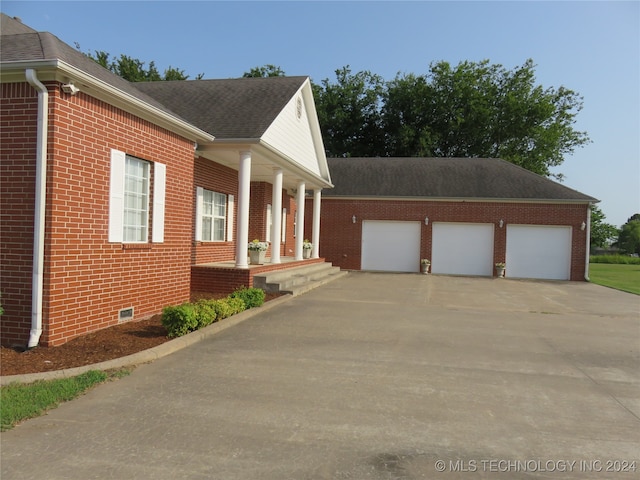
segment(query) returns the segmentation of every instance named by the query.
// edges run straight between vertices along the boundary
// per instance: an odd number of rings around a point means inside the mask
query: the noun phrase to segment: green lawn
[[[589,274],[591,282],[635,294],[640,295],[640,265],[616,264],[590,263]]]

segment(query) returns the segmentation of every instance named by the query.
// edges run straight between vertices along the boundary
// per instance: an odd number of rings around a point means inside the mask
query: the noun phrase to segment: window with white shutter
[[[158,163],[153,163],[130,156],[112,148],[111,153],[110,188],[108,242],[133,243],[146,243],[149,239],[149,214],[151,200],[153,207],[153,223],[152,242],[164,242],[165,193],[166,189],[166,165]],[[152,167],[154,178],[154,198],[150,200],[150,180]]]

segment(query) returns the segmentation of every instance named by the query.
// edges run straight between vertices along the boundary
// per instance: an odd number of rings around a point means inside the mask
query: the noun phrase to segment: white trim
[[[282,212],[282,221],[281,219],[282,225],[281,243],[286,243],[286,236],[287,226],[286,228],[287,222],[287,209],[283,207]]]
[[[271,241],[272,221],[272,206],[271,204],[267,204],[266,209],[266,233],[265,237],[267,241]]]
[[[234,216],[234,210],[235,200],[234,195],[228,195],[227,198],[227,241],[229,242],[233,241]]]
[[[202,241],[202,216],[204,196],[204,189],[201,187],[196,187],[196,201],[195,224],[195,240],[199,242]]]
[[[154,180],[153,203],[152,226],[152,243],[164,243],[165,206],[166,194],[166,165],[161,163],[154,163]]]
[[[126,153],[113,149],[111,151],[109,211],[108,242],[122,243],[123,239],[124,192],[125,164]]]

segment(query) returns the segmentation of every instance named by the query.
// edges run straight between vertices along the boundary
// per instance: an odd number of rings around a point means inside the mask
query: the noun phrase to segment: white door
[[[572,230],[571,227],[563,226],[520,225],[507,225],[506,254],[506,265],[505,276],[516,278],[550,279],[561,280],[570,280]]]
[[[441,222],[434,222],[432,228],[432,248],[431,271],[435,274],[446,274],[484,276],[493,276],[494,224],[451,223]]]
[[[364,220],[362,226],[362,247],[361,270],[406,272],[418,272],[420,268],[420,254],[421,222],[381,221]]]

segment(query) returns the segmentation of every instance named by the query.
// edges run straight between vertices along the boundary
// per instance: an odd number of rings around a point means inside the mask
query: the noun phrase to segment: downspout
[[[33,269],[32,278],[32,315],[30,335],[27,348],[37,347],[42,333],[42,315],[44,275],[44,247],[45,225],[46,189],[47,147],[48,113],[48,90],[38,79],[35,69],[25,69],[26,79],[31,86],[38,91],[37,135],[36,154],[36,179],[34,225]]]
[[[590,241],[591,219],[591,205],[590,203],[587,210],[586,233],[586,250],[585,269],[584,278],[586,281],[590,281],[589,274],[590,250]]]

